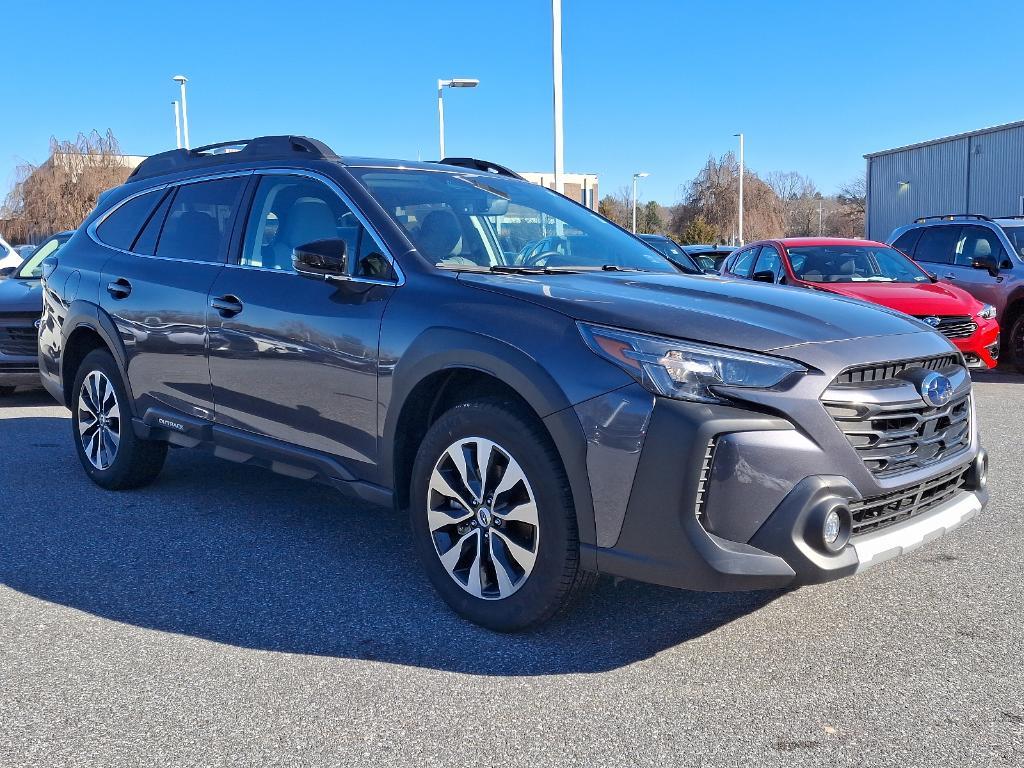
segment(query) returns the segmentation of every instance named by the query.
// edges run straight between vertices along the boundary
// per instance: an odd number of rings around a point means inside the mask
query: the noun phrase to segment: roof
[[[1024,121],[1018,121],[952,135],[945,137],[928,140],[912,144],[866,154],[863,156],[867,159],[928,146],[939,144],[966,138],[1024,126]]]
[[[779,239],[774,241],[780,243],[786,247],[813,246],[873,246],[886,247],[883,243],[870,240],[851,238],[817,237],[792,237]]]

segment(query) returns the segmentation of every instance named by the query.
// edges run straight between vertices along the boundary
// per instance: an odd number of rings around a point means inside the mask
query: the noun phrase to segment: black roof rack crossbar
[[[963,213],[965,214],[947,214],[918,217],[914,220],[914,223],[922,223],[928,220],[934,220],[939,219],[943,220],[970,219],[989,221],[993,219],[985,215],[979,214]]]
[[[433,161],[441,164],[467,168],[523,180],[522,176],[514,171],[499,164],[477,158],[461,157],[446,157],[439,161]]]
[[[136,179],[166,174],[201,167],[207,164],[230,162],[243,162],[248,160],[279,157],[283,159],[296,152],[305,153],[319,159],[334,160],[340,158],[333,150],[321,141],[302,136],[264,136],[248,139],[220,142],[190,149],[176,149],[152,155],[145,160],[130,174],[129,179]],[[237,146],[235,151],[227,150]]]

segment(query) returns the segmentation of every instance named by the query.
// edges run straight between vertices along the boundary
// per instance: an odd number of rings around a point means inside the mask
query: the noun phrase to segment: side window
[[[178,187],[171,202],[165,222],[158,239],[155,253],[158,257],[214,262],[223,260],[239,198],[247,177],[241,176],[187,184]]]
[[[145,193],[129,200],[118,207],[98,226],[96,233],[100,241],[110,246],[123,250],[129,250],[143,226],[161,198],[162,190]]]
[[[908,256],[914,258],[914,250],[923,232],[923,228],[914,228],[904,233],[893,243],[893,247]]]
[[[955,265],[971,267],[975,258],[993,257],[997,263],[1001,262],[1005,255],[1000,241],[996,233],[986,227],[976,226],[964,226],[962,232],[961,242],[955,257]]]
[[[781,258],[776,248],[769,245],[762,247],[754,269],[752,270],[751,274],[769,271],[773,273],[775,282],[779,282],[779,278],[783,271]]]
[[[174,195],[174,190],[168,190],[160,204],[150,216],[142,231],[136,239],[131,249],[135,253],[150,256],[155,253],[159,235],[163,226],[169,208]]]
[[[925,228],[916,248],[915,259],[922,262],[944,264],[951,264],[960,238],[960,227],[946,225]]]
[[[380,247],[343,200],[322,182],[297,175],[268,175],[261,178],[254,197],[246,226],[243,248],[239,263],[243,265],[283,271],[292,271],[292,251],[297,246],[317,240],[339,238],[345,240],[350,273],[356,276],[391,280],[391,268]]]
[[[755,259],[761,247],[756,247],[742,252],[736,256],[729,270],[733,274],[738,277],[749,278]]]

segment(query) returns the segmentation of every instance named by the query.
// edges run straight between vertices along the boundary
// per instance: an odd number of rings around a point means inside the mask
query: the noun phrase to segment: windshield
[[[55,253],[60,247],[69,238],[65,237],[54,237],[47,241],[29,256],[29,257],[18,269],[15,274],[15,278],[26,279],[40,278],[42,275],[42,262],[49,256]]]
[[[1020,257],[1024,258],[1024,226],[1011,226],[1009,227],[1002,227],[1004,231],[1015,250]]]
[[[348,168],[404,230],[423,256],[439,267],[451,269],[570,269],[574,268],[623,269],[670,273],[679,273],[661,254],[591,211],[551,191],[528,182],[495,175],[460,174],[442,171],[352,167]]]
[[[793,271],[798,279],[810,282],[823,283],[846,282],[896,282],[901,283],[930,282],[930,277],[906,256],[887,246],[862,246],[843,245],[839,246],[804,246],[787,248]]]
[[[653,237],[641,236],[641,239],[670,259],[685,272],[698,274],[704,271],[698,263],[689,255],[678,246],[670,239],[666,237]]]

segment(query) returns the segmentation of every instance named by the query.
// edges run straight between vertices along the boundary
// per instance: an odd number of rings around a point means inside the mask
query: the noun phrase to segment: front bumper
[[[1000,329],[997,321],[993,319],[988,320],[978,319],[978,329],[969,337],[965,339],[949,339],[964,356],[969,368],[979,369],[994,368],[998,365],[998,360],[1000,348]]]
[[[602,505],[601,494],[595,494],[598,545],[590,548],[599,571],[673,587],[710,591],[771,589],[829,581],[855,573],[935,539],[979,513],[988,500],[983,482],[965,481],[911,518],[854,536],[837,551],[830,551],[820,538],[824,509],[839,508],[919,484],[985,458],[974,440],[967,450],[901,483],[890,481],[882,488],[865,487],[862,461],[851,451],[824,450],[790,422],[775,415],[738,408],[658,399],[642,424],[646,429],[640,445],[630,455],[636,471],[623,483],[629,492],[623,515],[614,515],[615,504]],[[595,402],[580,414],[583,425],[598,423],[603,429],[587,431],[592,454],[600,459],[589,467],[592,477],[596,469],[607,487],[615,487],[614,468],[631,465],[628,459],[617,464],[610,459],[615,448],[634,445],[630,432],[640,430],[640,419],[619,423],[613,418],[595,419]],[[604,407],[616,415],[630,412],[628,391],[614,393]]]

